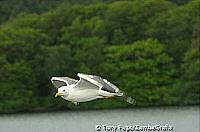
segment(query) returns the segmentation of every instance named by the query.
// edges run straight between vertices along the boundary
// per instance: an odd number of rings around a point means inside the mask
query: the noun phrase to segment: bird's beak
[[[57,93],[56,92],[55,97],[61,96],[61,93]]]

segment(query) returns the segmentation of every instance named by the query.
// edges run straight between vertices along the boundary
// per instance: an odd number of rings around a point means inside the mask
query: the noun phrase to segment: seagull
[[[110,98],[115,96],[119,96],[124,98],[128,103],[133,104],[135,103],[135,100],[133,98],[129,97],[117,87],[116,86],[105,79],[101,78],[100,76],[83,74],[84,73],[78,73],[77,75],[80,79],[78,80],[67,77],[52,77],[51,80],[52,83],[57,90],[57,92],[55,95],[55,97],[61,96],[64,99],[70,101],[75,104],[77,104],[80,102],[84,102],[91,101],[96,99],[105,98]]]

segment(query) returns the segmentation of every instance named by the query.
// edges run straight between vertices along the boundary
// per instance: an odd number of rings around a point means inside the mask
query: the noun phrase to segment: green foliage
[[[163,91],[167,91],[166,87],[170,87],[173,82],[173,77],[175,73],[174,65],[172,63],[172,59],[166,54],[164,50],[164,46],[156,40],[149,39],[146,41],[137,41],[130,45],[124,45],[114,46],[108,47],[107,52],[107,63],[105,63],[105,66],[107,73],[112,80],[117,80],[116,84],[126,91],[132,96],[141,101],[140,103],[148,102],[152,100],[149,94],[154,98],[155,103],[161,99],[160,97],[156,98],[156,96],[162,96],[159,94],[164,94],[162,98],[166,98],[164,95],[168,96]],[[143,92],[138,93],[142,88]]]
[[[57,1],[52,0],[46,1],[29,1],[25,0],[9,1],[2,0],[0,3],[0,98],[0,113],[7,113],[23,111],[44,110],[75,109],[85,109],[122,108],[133,107],[119,98],[107,100],[96,100],[91,102],[83,103],[78,107],[64,100],[54,98],[55,90],[49,81],[52,76],[69,76],[78,79],[75,74],[81,72],[91,74],[96,74],[106,78],[118,86],[129,95],[137,99],[137,106],[179,105],[199,104],[199,56],[199,8],[200,3],[198,0],[184,1],[185,4],[177,0],[173,0],[173,3],[168,0],[133,0],[129,0],[125,1],[119,0],[106,1],[102,0],[73,1],[69,0],[65,1],[61,0]]]
[[[200,103],[200,80],[200,54],[199,49],[195,48],[192,48],[186,53],[183,61],[185,62],[182,65],[182,70],[183,74],[181,80],[182,82],[180,86],[180,92],[181,94],[180,101],[184,101],[182,102],[187,103],[193,104]]]
[[[5,53],[9,62],[13,62],[21,60],[21,59],[30,60],[37,51],[38,47],[39,47],[39,43],[44,43],[42,42],[47,40],[46,36],[40,32],[41,31],[36,29],[30,28],[16,28],[10,29],[6,29],[1,32],[0,33],[0,39],[1,43],[0,48],[0,52]]]
[[[195,23],[199,16],[199,11],[200,3],[198,0],[194,0],[187,4],[176,8],[174,8],[165,13],[161,14],[155,18],[155,19],[151,24],[147,32],[148,35],[149,33],[149,37],[157,38],[160,41],[165,44],[166,44],[167,51],[169,55],[173,57],[176,64],[180,64],[182,62],[180,62],[183,58],[184,54],[191,45],[192,41],[192,34]]]
[[[35,13],[40,14],[50,10],[51,9],[56,8],[56,7],[64,2],[68,3],[69,4],[75,2],[72,0],[41,0],[43,1],[37,0],[13,0],[9,1],[5,0],[1,0],[0,3],[0,24],[8,20],[13,19],[22,13]]]
[[[35,79],[36,78],[31,78],[32,70],[28,64],[27,65],[24,61],[20,61],[13,64],[5,63],[3,69],[4,74],[3,75],[1,78],[0,83],[1,88],[0,89],[0,101],[1,99],[0,106],[0,112],[5,112],[5,113],[9,112],[13,112],[24,111],[32,108],[36,103],[36,101],[33,95],[33,92],[32,92],[35,87],[34,83]]]
[[[148,0],[150,1],[140,0],[141,1],[135,0],[137,1],[121,1],[110,4],[106,14],[107,21],[106,23],[108,27],[108,34],[110,39],[109,43],[116,44],[133,43],[135,40],[146,39],[146,33],[145,33],[148,28],[148,26],[154,19],[154,17],[160,14],[165,11],[170,10],[173,6],[173,4],[163,0],[158,1],[156,0]],[[120,36],[116,38],[116,34],[120,34]]]

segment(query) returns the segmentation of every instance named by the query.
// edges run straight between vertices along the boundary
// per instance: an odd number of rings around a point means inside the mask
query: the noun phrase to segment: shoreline
[[[73,112],[88,111],[92,111],[107,110],[116,110],[135,109],[133,108],[140,109],[144,109],[157,108],[155,109],[162,108],[180,108],[195,107],[200,107],[200,105],[167,105],[163,106],[142,106],[130,107],[124,108],[126,107],[112,108],[107,108],[99,109],[101,108],[95,109],[97,108],[89,109],[82,109],[84,108],[76,109],[71,108],[73,109],[39,109],[24,111],[16,112],[0,113],[0,116],[9,115],[27,114],[36,114],[49,113],[64,112],[68,111],[69,112]]]

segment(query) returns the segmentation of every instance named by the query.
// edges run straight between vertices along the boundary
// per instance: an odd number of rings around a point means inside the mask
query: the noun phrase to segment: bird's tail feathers
[[[123,100],[124,100],[129,103],[132,104],[136,104],[136,100],[133,98],[129,96],[125,93],[121,91],[117,92],[121,94],[117,96],[122,96]]]
[[[123,96],[124,100],[129,103],[132,104],[136,104],[136,100],[133,98],[129,96]]]

